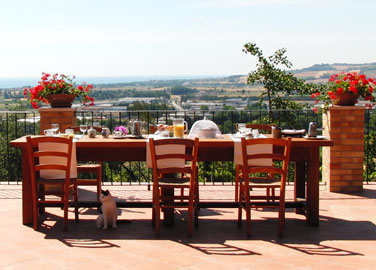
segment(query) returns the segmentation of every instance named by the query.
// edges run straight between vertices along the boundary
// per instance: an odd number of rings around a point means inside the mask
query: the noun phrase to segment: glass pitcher
[[[142,136],[142,134],[143,122],[138,120],[132,120],[129,122],[130,126],[131,132],[133,136]]]
[[[188,125],[186,121],[183,120],[185,119],[179,118],[177,119],[173,119],[173,131],[174,137],[178,138],[182,138],[184,137],[184,133],[187,131]]]

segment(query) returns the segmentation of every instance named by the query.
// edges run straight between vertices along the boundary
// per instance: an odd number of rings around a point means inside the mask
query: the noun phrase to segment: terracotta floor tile
[[[61,209],[48,209],[49,220],[44,222],[39,232],[35,232],[31,227],[22,225],[21,212],[21,186],[9,185],[0,185],[0,192],[0,269],[77,269],[81,270],[110,269],[171,269],[238,270],[253,269],[342,270],[373,270],[376,263],[376,216],[373,211],[376,204],[376,183],[364,186],[365,192],[358,194],[343,194],[327,192],[325,186],[320,186],[320,227],[306,227],[304,216],[295,214],[291,209],[287,209],[285,234],[283,239],[277,238],[277,213],[260,209],[252,211],[252,238],[246,238],[244,222],[241,229],[237,229],[237,209],[201,209],[199,227],[193,231],[193,237],[187,237],[186,210],[176,214],[175,226],[161,225],[161,235],[157,238],[151,225],[151,209],[124,208],[119,219],[129,219],[129,223],[119,223],[118,229],[98,230],[95,226],[95,220],[98,214],[95,208],[80,208],[80,223],[70,220],[67,233],[62,231]],[[149,198],[150,193],[145,186],[107,186],[120,198],[145,200]],[[225,186],[206,186],[199,189],[201,198],[210,200],[220,195],[222,199],[233,199],[233,187]],[[90,199],[95,199],[94,186],[80,192]],[[293,197],[291,185],[287,192],[289,197]],[[55,256],[64,253],[65,257]],[[69,218],[74,219],[71,212]]]

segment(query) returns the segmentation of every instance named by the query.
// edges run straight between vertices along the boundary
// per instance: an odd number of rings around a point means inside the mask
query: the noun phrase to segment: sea
[[[222,77],[225,75],[186,75],[160,76],[157,75],[153,76],[129,76],[107,77],[80,77],[73,80],[78,84],[82,84],[84,81],[88,84],[103,84],[124,83],[139,82],[143,81],[158,80],[175,80],[188,79],[192,79],[215,78]],[[30,77],[0,78],[0,89],[9,88],[16,88],[31,87],[37,85],[38,81],[40,81],[40,77],[31,78]]]

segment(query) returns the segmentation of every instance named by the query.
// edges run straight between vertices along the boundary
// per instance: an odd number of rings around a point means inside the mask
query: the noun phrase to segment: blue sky
[[[73,74],[77,76],[121,76],[180,75],[222,75],[245,74],[255,68],[256,60],[250,55],[242,52],[243,45],[248,42],[254,42],[268,55],[283,47],[287,48],[287,55],[294,68],[303,68],[319,63],[345,62],[350,63],[376,62],[375,14],[376,2],[372,0],[342,1],[332,0],[194,0],[188,1],[174,0],[134,0],[0,0],[0,77],[37,77],[43,72]]]

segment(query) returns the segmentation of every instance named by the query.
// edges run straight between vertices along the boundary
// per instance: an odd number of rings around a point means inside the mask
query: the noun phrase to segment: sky
[[[242,51],[244,44],[249,42],[256,43],[267,56],[281,48],[287,48],[287,58],[293,63],[293,70],[323,63],[365,63],[376,62],[375,12],[376,1],[372,0],[188,0],[16,0],[0,0],[0,78],[19,77],[40,77],[42,72],[66,74],[80,76],[176,76],[199,75],[229,75],[246,74],[256,68],[256,58]]]

